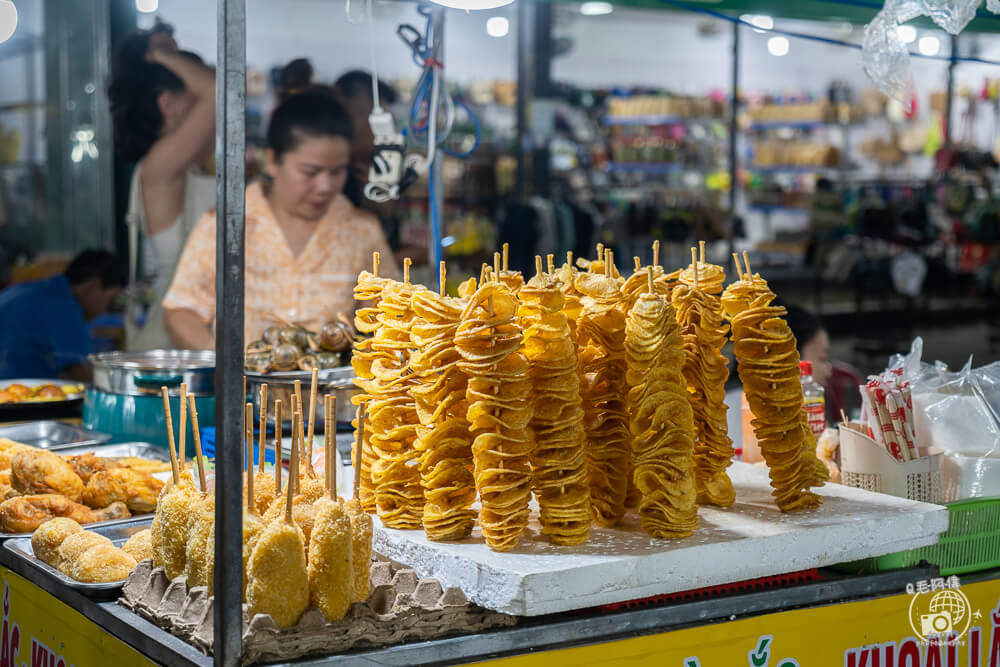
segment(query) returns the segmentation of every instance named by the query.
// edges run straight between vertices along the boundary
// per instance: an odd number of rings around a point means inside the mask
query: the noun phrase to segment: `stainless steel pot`
[[[268,384],[268,423],[274,423],[274,404],[277,399],[282,399],[283,422],[287,424],[291,422],[291,397],[294,393],[294,380],[301,380],[304,408],[309,410],[311,373],[304,371],[291,371],[289,372],[275,372],[264,374],[252,372],[246,372],[248,400],[253,402],[255,413],[259,414],[260,387],[264,384]],[[351,403],[352,397],[360,391],[354,384],[355,374],[350,365],[339,368],[320,370],[318,374],[318,393],[316,405],[317,417],[317,425],[324,421],[322,394],[333,394],[336,398],[336,420],[341,423],[347,423],[354,419],[356,409]]]
[[[186,383],[188,393],[197,396],[214,396],[215,353],[210,351],[166,350],[154,350],[146,352],[110,352],[91,355],[90,360],[94,368],[94,388],[98,391],[121,395],[141,396],[158,395],[165,385],[172,395],[178,395],[181,383]]]

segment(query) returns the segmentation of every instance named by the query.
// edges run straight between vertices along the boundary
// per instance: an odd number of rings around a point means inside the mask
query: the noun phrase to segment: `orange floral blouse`
[[[389,277],[398,277],[398,271],[380,225],[374,216],[357,209],[341,194],[335,199],[299,257],[294,256],[265,196],[262,184],[258,182],[246,187],[245,340],[249,342],[260,338],[267,327],[280,323],[279,318],[317,329],[341,312],[350,317],[356,307],[351,294],[359,272],[371,268],[373,251],[381,254],[380,272]],[[164,299],[164,308],[192,310],[207,324],[214,327],[216,283],[216,218],[214,208],[199,220],[186,243],[172,282]]]

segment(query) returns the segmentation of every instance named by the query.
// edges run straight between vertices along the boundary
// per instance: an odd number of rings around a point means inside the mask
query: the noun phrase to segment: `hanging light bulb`
[[[515,0],[431,0],[436,4],[451,8],[465,10],[465,11],[493,9],[507,5],[512,4]]]
[[[14,33],[16,29],[18,21],[18,14],[15,6],[11,0],[0,0],[0,43],[7,41]]]

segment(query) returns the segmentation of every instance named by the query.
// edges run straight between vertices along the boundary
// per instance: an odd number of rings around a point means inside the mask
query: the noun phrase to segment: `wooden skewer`
[[[306,464],[309,469],[313,468],[311,459],[307,461],[305,457],[306,448],[305,443],[305,423],[304,414],[299,414],[299,444],[297,450],[299,456],[299,460],[297,464],[297,468],[300,476],[295,478],[296,488],[296,493],[301,493],[301,484],[302,466]],[[314,470],[310,476],[315,475]],[[310,474],[308,471],[304,474]]]
[[[446,293],[446,262],[442,260],[439,264],[439,295],[443,297]]]
[[[605,256],[604,249],[604,244],[599,242],[596,245],[597,260],[603,260]]]
[[[543,264],[541,255],[536,255],[535,258],[536,277],[540,277],[543,272]]]
[[[509,271],[509,243],[504,243],[502,246],[502,267],[503,271]]]
[[[282,404],[281,399],[276,399],[275,404],[275,438],[274,442],[275,458],[275,474],[276,492],[280,494],[282,487],[282,461],[283,437]]]
[[[698,289],[699,285],[698,274],[698,269],[697,252],[696,248],[692,247],[691,250],[692,264],[692,268],[694,275],[694,288]]]
[[[733,252],[732,255],[735,265],[737,274],[740,280],[744,280],[744,275],[742,269],[741,262],[739,256],[736,252]]]
[[[410,284],[410,267],[412,263],[412,259],[406,256],[403,260],[403,280],[405,284]]]
[[[180,405],[179,428],[178,449],[179,467],[182,471],[185,463],[186,451],[187,412],[187,387],[185,383],[181,383],[180,388]]]
[[[702,239],[699,243],[699,252],[700,262],[704,264],[706,260],[705,259],[705,249],[706,243]]]
[[[164,407],[169,452],[170,456],[173,480],[175,485],[179,484],[180,479],[178,462],[176,453],[171,410],[170,407],[168,390],[166,386],[161,386],[161,391]]]
[[[263,383],[260,390],[260,419],[259,436],[258,469],[264,471],[265,461],[266,426],[268,408],[267,400],[268,390],[268,385]]]
[[[571,251],[567,251],[566,256],[566,261],[568,266],[572,268],[573,264],[573,252]]]
[[[604,250],[602,259],[604,264],[604,275],[607,277],[611,277],[610,258],[610,251]]]
[[[488,268],[486,263],[483,263],[481,267],[481,271],[478,285],[481,286],[485,283],[486,277],[487,268]]]
[[[293,417],[295,412],[301,411],[301,406],[303,405],[303,401],[301,385],[301,381],[296,379],[293,383],[292,409]]]
[[[293,417],[292,451],[290,465],[289,478],[289,482],[287,486],[287,494],[285,520],[288,524],[292,524],[292,514],[294,491],[295,485],[293,481],[298,476],[296,444],[297,438],[295,434],[297,430],[296,425],[300,416],[297,412]]]
[[[372,256],[373,260],[373,276],[377,278],[379,274],[380,254],[378,251],[374,251]]]
[[[246,421],[247,425],[246,440],[246,462],[247,494],[247,512],[253,512],[255,506],[254,501],[253,474],[254,476],[254,454],[253,449],[254,445],[253,428],[253,407],[251,403],[246,403]]]
[[[555,272],[554,255],[550,253],[551,254],[547,254],[547,269],[550,274]]]
[[[641,269],[641,260],[638,255],[633,257],[634,265],[634,271],[638,273]]]
[[[294,494],[299,494],[300,481],[299,477],[301,460],[300,461],[302,444],[300,435],[302,424],[302,412],[296,411],[293,415],[291,459],[288,486],[292,488]],[[296,473],[290,472],[293,466]]]
[[[746,267],[746,273],[748,280],[753,281],[753,275],[749,260],[749,256],[748,251],[744,250],[743,253],[744,262]]]
[[[654,240],[652,246],[653,256],[652,260],[652,264],[658,266],[659,264],[660,240]]]
[[[840,415],[842,419],[842,423],[846,425],[850,422],[846,413],[842,408],[840,411]]]
[[[200,431],[196,406],[196,400],[194,396],[189,394],[188,399],[193,435],[197,466],[199,475],[200,487],[203,493],[207,493],[207,486],[200,435]]]
[[[494,280],[499,279],[501,268],[501,254],[495,251],[493,258],[493,262]]]
[[[364,436],[365,412],[366,405],[363,401],[359,406],[357,417],[358,422],[357,433],[357,445],[354,457],[353,468],[354,466],[354,479],[353,496],[355,500],[359,500],[363,448]]]
[[[337,468],[335,434],[333,431],[328,431],[329,434],[326,441],[327,479],[331,500],[337,500]],[[330,394],[327,398],[328,403],[327,410],[329,415],[328,419],[335,422],[336,406],[336,397]]]
[[[653,266],[651,265],[647,267],[647,291],[651,294],[655,294],[654,281],[654,273]]]
[[[315,432],[316,408],[318,386],[318,369],[312,369],[310,391],[308,436],[306,443],[306,459],[308,462],[307,473],[312,477],[316,476],[312,464],[313,443]]]

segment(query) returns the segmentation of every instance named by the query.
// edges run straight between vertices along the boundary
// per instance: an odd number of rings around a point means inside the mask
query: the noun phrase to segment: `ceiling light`
[[[507,5],[512,4],[514,0],[431,0],[437,4],[451,8],[465,10],[465,11],[495,9]]]
[[[580,9],[580,13],[586,16],[591,16],[606,15],[612,13],[614,8],[612,4],[608,2],[598,1],[589,1],[581,4]]]
[[[767,15],[759,15],[745,14],[740,16],[740,18],[743,22],[751,24],[754,28],[755,32],[764,32],[768,30],[773,29],[774,25],[773,18]]]
[[[509,22],[507,18],[499,16],[488,18],[486,25],[486,30],[489,36],[499,38],[506,36],[509,32]]]
[[[6,41],[12,36],[16,29],[18,21],[18,14],[15,6],[11,0],[0,0],[0,44]]]
[[[932,56],[937,55],[940,49],[940,40],[934,36],[924,36],[919,39],[918,48],[920,53],[926,56]]]
[[[907,25],[901,25],[896,27],[896,33],[899,39],[904,43],[911,43],[916,40],[917,32],[914,27]]]
[[[774,56],[784,56],[788,54],[790,47],[789,41],[786,37],[780,36],[775,36],[768,39],[767,47],[770,54]]]
[[[136,0],[136,7],[139,12],[146,13],[152,13],[158,11],[158,0]]]

